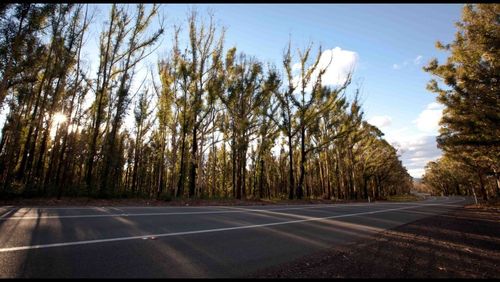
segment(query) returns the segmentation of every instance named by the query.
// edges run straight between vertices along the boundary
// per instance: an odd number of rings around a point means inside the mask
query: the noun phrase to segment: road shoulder
[[[278,266],[266,269],[251,275],[252,278],[500,278],[500,251],[500,237],[500,208],[475,207],[471,206],[457,209],[445,214],[429,217],[382,232],[366,239],[318,253]]]

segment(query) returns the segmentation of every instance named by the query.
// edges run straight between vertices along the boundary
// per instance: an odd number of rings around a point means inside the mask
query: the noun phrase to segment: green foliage
[[[325,70],[319,68],[321,48],[313,55],[312,46],[298,52],[300,72],[296,78],[292,72],[293,58],[290,43],[283,57],[284,74],[279,73],[277,68],[241,52],[235,47],[224,49],[224,29],[219,30],[212,15],[204,22],[195,10],[188,17],[185,29],[174,25],[170,50],[158,43],[164,33],[163,24],[156,30],[149,31],[158,15],[158,6],[135,5],[135,10],[122,5],[112,4],[109,16],[99,36],[97,74],[88,74],[88,62],[82,52],[89,25],[95,20],[87,5],[69,4],[8,4],[0,13],[0,103],[5,103],[9,110],[0,140],[0,195],[113,198],[146,198],[167,201],[188,197],[195,199],[267,199],[276,200],[285,198],[332,199],[354,199],[379,198],[408,192],[412,181],[399,160],[395,149],[383,139],[380,130],[365,121],[357,92],[354,99],[348,99],[346,92],[350,82],[350,75],[344,84],[334,88],[323,85],[321,77]],[[156,69],[150,68],[151,80],[138,76],[137,65],[155,50],[156,45],[168,54],[159,60]],[[134,120],[131,128],[123,126],[127,114]],[[185,30],[187,42],[181,47],[181,30]]]
[[[446,63],[440,64],[435,58],[423,69],[441,80],[447,86],[442,88],[436,80],[431,80],[428,85],[428,89],[438,94],[437,101],[445,106],[440,124],[440,134],[437,139],[438,145],[446,154],[447,159],[453,159],[482,174],[496,178],[496,193],[500,197],[500,138],[500,114],[499,83],[500,63],[498,59],[500,55],[499,45],[500,39],[500,4],[468,4],[463,7],[462,20],[456,24],[458,30],[452,43],[448,44],[437,43],[436,47],[450,53]],[[432,164],[429,167],[430,171],[440,170]],[[456,174],[462,170],[451,170]]]

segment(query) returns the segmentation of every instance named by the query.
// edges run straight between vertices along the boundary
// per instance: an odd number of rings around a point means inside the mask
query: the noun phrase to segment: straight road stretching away
[[[177,207],[0,207],[0,278],[104,278],[243,277],[258,270],[283,263],[340,244],[346,244],[379,232],[426,217],[447,212],[455,208],[471,203],[471,199],[462,197],[432,197],[423,201],[398,203],[386,202],[346,204],[245,206]]]

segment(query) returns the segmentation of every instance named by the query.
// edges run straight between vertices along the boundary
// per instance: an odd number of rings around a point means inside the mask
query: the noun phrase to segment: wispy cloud
[[[415,65],[417,65],[421,64],[423,57],[422,55],[418,55],[413,61]]]
[[[393,69],[398,70],[403,68],[407,66],[408,64],[408,60],[405,61],[401,64],[393,64]]]
[[[393,69],[395,70],[399,70],[409,65],[410,63],[410,61],[412,61],[414,65],[420,65],[422,61],[423,57],[422,55],[419,55],[413,59],[410,60],[408,59],[401,63],[394,63],[392,66]]]

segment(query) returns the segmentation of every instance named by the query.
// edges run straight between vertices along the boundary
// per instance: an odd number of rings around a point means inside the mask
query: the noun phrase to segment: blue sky
[[[355,72],[351,92],[357,83],[362,84],[362,100],[366,118],[374,124],[380,127],[389,141],[399,148],[403,162],[413,177],[420,177],[427,161],[437,158],[441,153],[436,147],[437,123],[441,113],[441,107],[435,103],[435,95],[426,90],[426,84],[432,77],[421,69],[431,58],[436,57],[442,62],[448,55],[434,47],[437,40],[447,43],[452,41],[456,31],[454,23],[460,20],[462,4],[259,4],[221,4],[205,5],[163,4],[160,13],[165,17],[167,28],[166,35],[159,49],[160,57],[167,52],[172,37],[171,26],[175,24],[185,24],[188,12],[191,8],[196,7],[202,16],[208,9],[213,11],[219,24],[227,27],[225,46],[237,46],[239,50],[254,56],[264,62],[270,62],[280,67],[283,51],[290,37],[294,47],[303,48],[312,42],[317,46],[321,44],[324,50],[337,49],[340,62],[354,58],[341,56],[355,53]],[[98,4],[99,12],[92,30],[92,35],[95,39],[89,38],[88,45],[91,54],[97,52],[97,38],[103,23],[108,15],[109,5]],[[153,63],[158,56],[153,56],[149,58]]]

